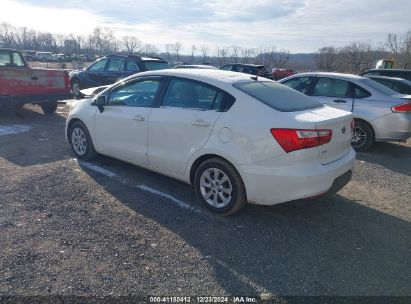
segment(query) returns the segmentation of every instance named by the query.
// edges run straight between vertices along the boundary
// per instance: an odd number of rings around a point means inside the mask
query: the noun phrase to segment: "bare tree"
[[[197,49],[195,45],[192,45],[191,50],[191,63],[194,63],[194,56],[195,52]]]
[[[159,52],[159,50],[155,45],[148,43],[146,44],[144,44],[142,53],[147,56],[157,56]]]
[[[239,55],[242,49],[240,46],[233,45],[232,47],[231,45],[232,55],[231,53],[231,58],[232,62],[237,63],[239,59]]]
[[[201,51],[203,58],[203,63],[206,63],[207,59],[208,52],[209,50],[208,46],[204,45],[201,46]]]
[[[11,24],[4,22],[3,21],[0,25],[0,45],[7,48],[12,47],[14,47],[15,43],[15,29]]]
[[[336,47],[330,46],[328,47],[324,47],[320,48],[314,59],[316,63],[318,68],[323,71],[337,71],[339,67],[340,64],[339,59],[339,51]]]
[[[219,65],[222,65],[226,63],[227,58],[229,51],[229,47],[218,47],[217,50],[217,56]]]
[[[133,36],[124,36],[122,40],[122,44],[126,49],[129,54],[138,53],[140,53],[143,49],[143,45],[142,43],[137,37]]]
[[[243,63],[248,63],[249,59],[255,56],[255,49],[251,48],[244,48],[240,50],[242,51],[241,52],[242,58]]]
[[[178,62],[180,59],[180,53],[182,46],[183,46],[181,42],[177,42],[173,45],[173,49],[175,53],[177,60]]]
[[[342,55],[345,59],[349,66],[351,72],[357,73],[363,70],[368,69],[372,66],[375,60],[371,45],[367,42],[358,41],[354,41],[349,45],[343,48]]]
[[[173,50],[173,44],[165,44],[165,48],[168,59],[168,61],[171,61],[172,60],[171,53]]]

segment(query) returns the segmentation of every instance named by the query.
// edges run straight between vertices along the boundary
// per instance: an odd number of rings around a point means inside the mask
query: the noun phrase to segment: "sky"
[[[119,38],[126,35],[134,35],[144,42],[153,44],[164,51],[164,44],[179,41],[183,44],[183,53],[189,53],[192,45],[199,47],[206,44],[211,49],[221,46],[237,45],[242,47],[275,46],[279,49],[286,49],[293,53],[305,53],[314,52],[324,46],[344,46],[353,41],[367,41],[376,46],[384,42],[389,33],[404,34],[411,29],[411,0],[281,0],[149,0],[145,1],[133,0],[66,0],[62,1],[46,0],[1,0],[0,11],[0,22],[7,22],[17,26],[25,26],[37,30],[64,34],[87,35],[97,26],[107,27],[113,30]]]

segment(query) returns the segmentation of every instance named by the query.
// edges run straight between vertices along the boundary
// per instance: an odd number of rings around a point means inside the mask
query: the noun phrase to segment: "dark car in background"
[[[382,76],[364,75],[364,76],[382,84],[399,93],[404,94],[411,95],[411,81],[405,79],[399,78],[390,77]]]
[[[411,70],[407,69],[372,69],[366,71],[359,74],[361,76],[382,76],[400,78],[405,79],[411,81]]]
[[[248,64],[233,63],[231,64],[227,64],[220,67],[221,68],[218,69],[231,71],[244,73],[253,75],[257,75],[263,77],[271,79],[273,79],[273,75],[272,74],[264,65]]]
[[[80,90],[88,88],[102,86],[112,84],[121,79],[140,72],[147,71],[164,69],[169,67],[169,63],[158,57],[143,57],[135,55],[109,55],[99,59],[92,63],[87,68],[80,70],[75,70],[70,73],[70,77],[73,95],[77,98],[81,98],[82,94]]]

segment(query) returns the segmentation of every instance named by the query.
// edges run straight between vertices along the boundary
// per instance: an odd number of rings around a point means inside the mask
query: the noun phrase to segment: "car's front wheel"
[[[202,205],[209,210],[215,213],[225,216],[238,212],[244,207],[247,201],[245,188],[242,180],[238,172],[231,164],[224,160],[217,158],[211,158],[200,164],[196,171],[194,179],[194,186],[196,194]]]
[[[76,121],[71,125],[69,134],[70,138],[70,143],[73,150],[76,155],[79,159],[89,160],[95,157],[97,153],[96,152],[90,135],[85,125],[81,121]]]
[[[353,148],[358,152],[367,150],[368,149],[374,144],[375,138],[374,133],[371,126],[366,123],[365,122],[356,120],[355,123],[353,133],[352,141],[351,143]]]

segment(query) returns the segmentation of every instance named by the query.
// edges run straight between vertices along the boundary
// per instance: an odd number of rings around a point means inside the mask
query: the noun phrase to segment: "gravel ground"
[[[43,116],[34,105],[20,110],[0,110],[0,295],[78,295],[91,296],[126,295],[281,295],[411,296],[411,142],[403,144],[387,143],[377,144],[370,152],[358,154],[352,181],[335,196],[322,203],[289,203],[271,207],[247,206],[240,214],[226,218],[215,217],[200,207],[190,187],[177,181],[101,155],[93,162],[78,162],[64,139],[64,125],[68,107],[61,104],[56,115]]]

